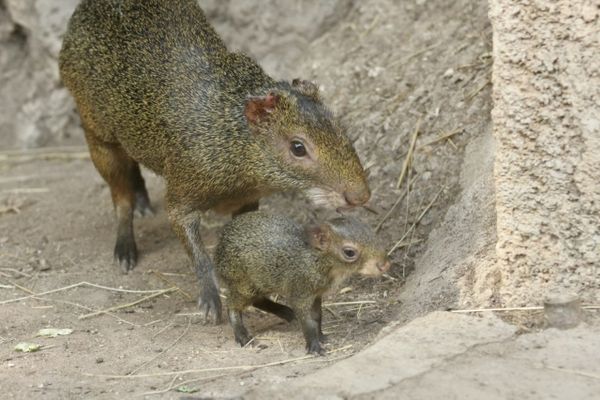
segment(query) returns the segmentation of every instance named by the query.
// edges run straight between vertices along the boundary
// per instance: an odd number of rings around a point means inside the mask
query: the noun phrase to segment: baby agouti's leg
[[[237,310],[228,309],[228,315],[230,323],[233,329],[235,340],[243,347],[252,339],[245,327],[243,321],[242,312]]]
[[[210,320],[215,324],[219,324],[222,318],[221,303],[217,286],[215,281],[214,270],[212,263],[203,245],[200,234],[200,211],[195,210],[191,210],[181,203],[185,200],[172,195],[167,187],[167,212],[172,225],[175,232],[184,245],[191,259],[193,267],[196,272],[200,285],[200,296],[198,300],[198,306],[206,321]]]
[[[135,161],[129,157],[118,143],[106,143],[95,138],[93,132],[85,128],[91,158],[97,170],[109,186],[117,219],[117,237],[113,255],[125,274],[135,266],[137,259],[137,250],[134,237],[133,224],[133,208],[135,203],[136,189],[136,170],[139,175],[139,167]]]
[[[319,341],[324,342],[328,340],[327,336],[323,334],[322,329],[322,301],[321,297],[317,297],[314,301],[311,310],[311,317],[318,322]]]
[[[252,303],[253,306],[261,310],[266,312],[271,313],[283,319],[288,322],[290,322],[295,319],[295,315],[292,309],[286,306],[273,301],[265,297],[263,297],[256,300]]]
[[[256,211],[259,209],[259,202],[257,201],[255,202],[249,203],[243,206],[239,209],[236,211],[232,213],[232,217],[234,217],[247,212]]]
[[[306,302],[302,301],[291,305],[301,325],[306,343],[306,348],[308,353],[320,355],[325,355],[325,350],[321,347],[319,339],[319,323],[313,316],[311,309],[311,305],[314,304],[314,300]]]

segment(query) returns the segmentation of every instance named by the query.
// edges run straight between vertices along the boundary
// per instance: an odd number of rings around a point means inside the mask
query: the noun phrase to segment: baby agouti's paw
[[[212,282],[204,285],[204,287],[198,299],[198,306],[202,315],[203,315],[205,323],[212,323],[216,325],[221,323],[222,316],[220,296],[217,289]]]
[[[239,333],[236,333],[235,336],[235,340],[241,347],[245,347],[252,339],[252,335],[251,337],[247,332],[243,332]]]
[[[322,348],[318,340],[316,340],[311,342],[311,343],[307,345],[307,353],[317,355],[324,356],[326,353],[325,349]]]

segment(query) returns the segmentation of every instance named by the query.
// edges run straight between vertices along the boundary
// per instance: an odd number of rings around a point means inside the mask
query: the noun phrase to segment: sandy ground
[[[94,170],[90,160],[24,162],[6,167],[0,174],[4,211],[0,217],[0,300],[2,320],[0,331],[1,388],[9,398],[61,398],[78,397],[113,398],[119,395],[135,395],[167,388],[170,384],[200,377],[200,381],[188,384],[191,389],[201,384],[203,395],[236,393],[240,390],[292,376],[304,374],[357,351],[371,341],[381,328],[392,320],[399,286],[394,281],[357,279],[338,289],[347,293],[335,294],[327,302],[359,302],[359,304],[328,306],[324,325],[332,338],[327,347],[335,353],[327,357],[302,361],[270,370],[218,369],[239,366],[252,366],[292,359],[305,356],[303,338],[297,327],[256,311],[247,311],[247,325],[257,338],[251,347],[241,349],[234,341],[229,325],[203,326],[196,310],[197,285],[182,247],[171,231],[162,206],[162,180],[146,173],[151,197],[157,210],[157,215],[136,221],[136,233],[141,259],[133,273],[123,276],[113,261],[114,221],[108,188]],[[83,282],[128,290],[158,290],[176,287],[182,290],[161,295],[132,307],[84,319],[82,315],[139,300],[153,293],[128,293],[86,286],[60,291],[46,296],[7,303],[3,301],[68,286]],[[215,245],[216,234],[227,218],[209,215],[205,222],[205,237],[209,248]],[[71,335],[54,338],[35,338],[41,328],[67,328],[75,330]],[[32,342],[45,346],[34,353],[17,353],[13,349],[18,342]],[[151,377],[108,379],[100,375],[159,374]],[[207,369],[214,371],[179,376],[173,371]],[[276,200],[281,207],[287,199]]]

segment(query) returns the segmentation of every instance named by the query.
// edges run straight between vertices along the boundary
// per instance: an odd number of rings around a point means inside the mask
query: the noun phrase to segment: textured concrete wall
[[[0,105],[0,148],[45,146],[59,144],[82,143],[83,138],[72,100],[66,89],[60,84],[57,60],[67,22],[79,0],[0,0]],[[245,51],[258,59],[267,72],[277,77],[285,76],[303,55],[311,41],[323,34],[335,21],[344,17],[355,3],[349,0],[268,0],[198,0],[217,30],[232,49]]]
[[[482,276],[494,290],[497,303],[511,305],[537,304],[547,291],[559,288],[578,293],[587,301],[600,300],[600,182],[600,1],[547,0],[531,1],[490,0],[490,16],[494,32],[493,113],[494,132],[498,145],[495,166],[497,225],[497,268]]]

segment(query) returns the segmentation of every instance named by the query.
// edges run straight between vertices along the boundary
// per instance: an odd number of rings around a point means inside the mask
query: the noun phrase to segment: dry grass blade
[[[415,129],[412,136],[411,141],[407,155],[403,163],[401,171],[399,178],[397,182],[396,188],[400,188],[407,173],[409,168],[412,163],[413,154],[421,123],[421,117],[419,117],[415,126]]]
[[[121,309],[130,307],[141,303],[156,297],[178,290],[176,287],[170,287],[172,288],[165,289],[157,293],[152,294],[136,301],[112,307],[87,314],[82,315],[77,318],[81,320],[103,314]]]
[[[444,140],[449,139],[455,135],[463,131],[463,128],[457,128],[447,133],[443,134],[427,143],[417,146],[417,150],[422,148],[428,146],[432,145]]]
[[[437,193],[431,201],[420,214],[417,219],[410,227],[405,233],[395,244],[387,254],[389,256],[401,245],[406,237],[414,230],[416,226],[421,220],[437,200],[439,196],[445,188],[442,187]]]
[[[170,382],[168,386],[164,389],[159,390],[155,391],[141,393],[139,396],[162,394],[166,393],[174,389],[177,389],[186,385],[193,383],[200,382],[204,382],[214,380],[222,377],[229,376],[226,374],[217,374],[219,375],[214,375],[206,377],[191,379],[175,384],[175,381],[180,377],[177,374]]]
[[[101,377],[111,379],[122,379],[143,378],[147,378],[182,375],[193,373],[213,372],[224,371],[249,371],[296,362],[317,357],[314,355],[306,355],[304,356],[295,358],[287,359],[256,365],[246,365],[195,369],[148,374],[128,375],[93,374],[89,373],[82,373],[86,376]],[[350,348],[353,345],[349,345],[336,349],[327,351],[327,354],[333,354]]]
[[[193,302],[193,299],[191,295],[187,292],[181,288],[175,283],[169,279],[164,276],[161,272],[150,270],[149,272],[153,274],[164,282],[172,286],[172,287],[176,287],[178,292],[188,300]]]
[[[537,311],[545,309],[543,306],[529,306],[527,307],[517,307],[495,308],[488,308],[470,309],[454,310],[450,310],[450,312],[455,313],[465,313],[488,312],[500,312],[523,311]],[[600,305],[585,305],[580,308],[587,310],[591,310],[600,309]]]
[[[327,303],[323,303],[323,306],[326,307],[336,306],[353,305],[371,304],[375,304],[378,302],[371,300],[364,300],[362,301],[355,301],[341,302]]]
[[[47,151],[43,152],[34,152],[8,153],[0,153],[0,162],[18,163],[39,160],[73,160],[90,159],[89,151],[67,152],[58,152]]]
[[[117,288],[110,287],[104,286],[83,281],[78,283],[55,289],[33,295],[12,299],[0,301],[0,305],[7,304],[24,300],[29,299],[35,296],[42,296],[68,290],[84,286],[88,286],[100,289],[117,292],[126,293],[136,293],[140,294],[147,293],[159,293],[164,291],[164,289],[154,290],[132,290]]]
[[[183,333],[172,343],[165,349],[150,359],[128,373],[127,375],[133,375],[141,369],[154,361],[163,355],[171,349],[176,346],[179,341],[187,334],[190,328],[191,324],[191,320],[189,319],[188,318],[188,323]]]
[[[488,85],[492,83],[491,79],[487,78],[485,81],[482,85],[477,88],[470,93],[465,96],[466,101],[467,100],[471,100]]]
[[[387,220],[393,212],[406,196],[409,192],[410,188],[414,183],[418,177],[416,174],[406,187],[405,189],[400,195],[392,206],[387,212],[378,224],[375,230],[376,233],[379,232],[383,225]]]
[[[566,368],[562,368],[549,366],[545,366],[542,368],[547,369],[577,375],[595,379],[600,379],[600,374],[596,374],[584,371],[570,369]]]

